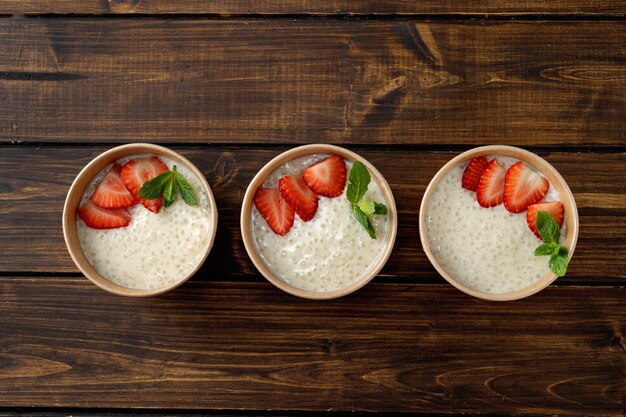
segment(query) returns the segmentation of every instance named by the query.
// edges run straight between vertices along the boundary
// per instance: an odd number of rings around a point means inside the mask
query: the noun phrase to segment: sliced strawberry
[[[472,159],[466,167],[463,173],[462,180],[462,187],[469,190],[473,191],[477,191],[479,185],[480,179],[483,173],[489,162],[485,156],[480,156]]]
[[[279,185],[280,194],[295,211],[303,221],[308,221],[312,219],[317,211],[319,198],[306,184],[302,176],[295,176],[293,175],[280,178]]]
[[[161,208],[163,204],[163,200],[162,195],[158,197],[153,199],[145,199],[142,197],[138,197],[139,202],[147,209],[153,212],[154,213],[159,213],[160,209]]]
[[[549,181],[544,177],[520,161],[514,164],[507,170],[505,180],[504,203],[507,210],[514,213],[518,213],[524,211],[531,205],[539,202],[547,193],[549,186]]]
[[[254,199],[255,205],[270,227],[276,234],[283,236],[289,232],[293,225],[295,214],[294,210],[285,200],[282,196],[278,188],[259,188],[256,193]]]
[[[161,161],[158,157],[152,156],[151,157],[139,158],[131,160],[124,165],[121,170],[121,178],[125,185],[132,194],[138,197],[139,201],[149,210],[157,214],[162,206],[162,197],[149,200],[139,197],[139,190],[145,182],[159,175],[164,172],[169,170],[166,164]]]
[[[483,207],[492,207],[501,204],[504,198],[504,182],[506,170],[494,159],[488,163],[488,164],[481,176],[477,192],[477,199],[479,204]]]
[[[539,211],[545,211],[549,213],[556,221],[560,227],[562,226],[564,217],[564,207],[562,203],[557,201],[558,202],[546,202],[534,204],[529,206],[526,215],[527,223],[531,231],[541,240],[541,236],[536,225],[536,221],[537,215]]]
[[[336,197],[342,194],[346,183],[346,166],[343,158],[337,155],[333,155],[308,167],[303,174],[303,178],[305,182],[316,194],[328,197]]]
[[[124,227],[129,225],[131,220],[131,212],[126,208],[104,208],[95,204],[89,199],[83,206],[78,209],[78,214],[85,222],[89,227],[97,229],[108,229]]]
[[[102,180],[90,197],[91,200],[97,205],[104,208],[121,208],[128,207],[135,204],[137,201],[136,197],[127,189],[122,180],[120,175],[121,167],[119,164],[115,163],[111,169]]]

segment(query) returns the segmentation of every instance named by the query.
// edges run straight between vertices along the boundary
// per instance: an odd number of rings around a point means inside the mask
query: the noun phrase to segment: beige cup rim
[[[94,284],[104,290],[118,295],[136,297],[145,297],[158,295],[169,291],[181,285],[195,274],[205,261],[213,246],[217,229],[218,213],[216,204],[211,189],[202,172],[189,160],[175,151],[165,147],[148,143],[133,143],[118,146],[104,152],[93,159],[78,174],[70,187],[64,204],[62,225],[64,238],[68,251],[72,259],[81,272]],[[150,290],[143,290],[124,287],[114,283],[100,274],[88,261],[80,245],[77,233],[76,212],[81,199],[88,185],[95,176],[108,165],[124,156],[150,154],[166,157],[180,163],[193,172],[201,182],[211,208],[211,232],[210,237],[203,251],[203,255],[192,270],[174,283],[167,286]]]
[[[550,270],[537,281],[526,288],[502,294],[493,294],[475,290],[460,283],[443,269],[432,253],[426,234],[426,208],[434,191],[441,180],[457,165],[464,162],[480,156],[493,155],[513,157],[527,163],[544,175],[556,189],[564,206],[565,212],[566,235],[565,242],[571,260],[574,253],[579,231],[579,222],[577,209],[574,197],[569,187],[558,171],[544,159],[534,153],[518,147],[502,145],[490,145],[471,149],[458,155],[450,160],[438,171],[430,182],[425,192],[420,206],[419,221],[419,230],[422,247],[429,260],[442,277],[455,287],[469,295],[486,300],[497,301],[507,301],[519,299],[535,294],[549,285],[558,277]]]
[[[282,153],[270,160],[254,177],[247,188],[242,204],[240,223],[242,237],[246,251],[255,266],[268,281],[277,287],[286,292],[299,297],[311,299],[333,299],[347,295],[363,287],[377,275],[386,263],[392,251],[395,242],[397,231],[397,212],[394,198],[390,186],[379,171],[370,163],[358,154],[338,146],[326,144],[311,144],[297,147]],[[380,188],[388,207],[388,232],[384,247],[377,259],[360,277],[347,287],[335,291],[319,292],[303,290],[295,287],[285,282],[275,275],[267,266],[257,251],[250,227],[250,221],[253,199],[257,189],[263,184],[268,176],[287,161],[311,154],[337,154],[350,161],[358,160],[364,164],[370,173],[372,178]]]

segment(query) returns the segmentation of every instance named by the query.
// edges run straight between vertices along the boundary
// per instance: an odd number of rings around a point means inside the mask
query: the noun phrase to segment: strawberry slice
[[[97,205],[89,199],[83,206],[78,209],[78,214],[85,222],[89,227],[97,229],[108,229],[124,227],[129,225],[131,220],[131,212],[126,208],[104,208]]]
[[[518,213],[524,211],[531,205],[539,202],[547,193],[549,186],[549,181],[544,177],[520,161],[514,164],[507,170],[505,180],[504,203],[507,210],[514,213]]]
[[[463,173],[462,178],[462,187],[471,191],[477,191],[479,185],[480,179],[483,173],[489,162],[485,156],[480,156],[472,159],[466,167]]]
[[[282,196],[278,188],[259,188],[256,193],[254,199],[255,205],[270,227],[276,234],[283,236],[289,232],[293,225],[294,221],[294,210],[285,200]]]
[[[296,176],[293,175],[280,178],[279,185],[280,194],[295,211],[303,221],[308,221],[312,219],[317,211],[319,198],[306,184],[302,176]]]
[[[139,190],[145,182],[169,170],[166,164],[161,161],[158,157],[152,156],[151,157],[139,158],[131,160],[124,165],[121,170],[121,177],[123,182],[127,188],[133,195],[137,196],[142,205],[154,213],[158,213],[162,205],[162,196],[148,200],[139,196]]]
[[[556,221],[560,227],[562,226],[564,217],[564,207],[562,203],[557,201],[558,202],[546,202],[534,204],[530,205],[526,214],[527,223],[531,231],[540,239],[542,238],[538,230],[536,225],[536,221],[537,215],[539,211],[545,211],[549,213]]]
[[[343,158],[338,155],[333,155],[330,157],[315,163],[307,168],[303,174],[304,182],[318,195],[329,197],[336,197],[342,194],[345,187],[347,174],[345,162]]]
[[[90,197],[91,200],[97,205],[104,208],[123,208],[131,206],[137,202],[136,197],[127,189],[122,180],[120,175],[121,167],[119,164],[115,163],[111,169],[102,180]]]
[[[492,207],[501,204],[504,198],[504,183],[506,172],[506,170],[494,159],[488,163],[488,164],[481,176],[477,190],[477,199],[479,204],[483,207]]]

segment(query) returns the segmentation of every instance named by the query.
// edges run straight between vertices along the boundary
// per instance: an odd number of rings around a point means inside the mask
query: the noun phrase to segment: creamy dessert
[[[542,242],[536,224],[537,212],[544,211],[552,215],[560,227],[563,223],[563,207],[558,194],[546,178],[527,164],[513,158],[500,156],[488,156],[474,159],[468,163],[456,166],[441,180],[432,195],[427,207],[426,234],[432,253],[444,270],[461,284],[471,289],[487,293],[502,294],[522,289],[532,285],[550,270],[548,258],[534,255],[536,249]]]
[[[346,179],[353,164],[336,155],[314,154],[289,161],[274,171],[257,191],[255,197],[255,204],[251,212],[251,232],[259,254],[271,271],[283,281],[299,289],[320,292],[339,290],[348,286],[360,278],[374,262],[383,249],[388,231],[387,216],[376,214],[370,209],[368,219],[371,226],[369,230],[355,218],[354,205],[348,198],[356,198],[351,192],[351,185],[346,186]],[[383,202],[384,198],[379,186],[372,180],[360,201]],[[368,214],[367,203],[360,203]]]
[[[135,155],[118,161],[101,172],[93,179],[82,198],[77,218],[78,235],[84,254],[97,271],[107,279],[123,287],[148,290],[166,287],[177,282],[193,270],[204,254],[212,233],[212,208],[201,181],[190,169],[167,158],[143,155]],[[163,194],[149,199],[139,196],[140,188],[149,180],[163,174],[165,179],[170,173],[173,193],[166,182],[159,190]],[[190,186],[193,196],[181,188]],[[176,198],[176,187],[180,188],[181,197]],[[175,180],[183,176],[182,186]]]

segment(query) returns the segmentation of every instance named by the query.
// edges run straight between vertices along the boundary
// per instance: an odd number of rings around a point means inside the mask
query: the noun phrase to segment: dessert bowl
[[[397,231],[397,213],[394,198],[388,183],[375,167],[357,154],[341,147],[324,144],[312,144],[291,149],[279,155],[267,163],[254,177],[248,187],[243,200],[240,220],[243,242],[250,259],[265,278],[277,287],[293,295],[311,299],[330,299],[344,296],[357,290],[369,282],[384,266],[392,251]],[[293,227],[280,237],[256,207],[257,191],[271,188],[276,190],[280,175],[291,172],[295,176],[306,177],[298,170],[329,158],[334,155],[345,164],[346,177],[355,160],[361,162],[372,177],[365,198],[377,198],[388,207],[386,216],[371,216],[378,235],[373,240],[350,212],[351,205],[346,196],[348,179],[343,193],[332,198],[319,196],[319,210],[313,219],[303,221],[299,212],[293,216]],[[365,256],[358,268],[352,268],[349,253],[361,249],[370,250],[371,260]],[[313,256],[305,260],[303,256],[312,254],[298,252],[306,240],[314,241]],[[286,271],[277,266],[282,263],[294,266],[292,271]],[[329,248],[335,248],[337,253],[329,254]],[[348,246],[350,241],[359,249]],[[304,278],[296,278],[297,273],[308,278]],[[301,261],[306,264],[299,270]],[[361,259],[360,253],[353,258]],[[300,273],[304,270],[316,272]],[[282,255],[277,254],[282,249]]]
[[[172,290],[186,281],[200,268],[212,248],[217,227],[217,209],[211,189],[204,176],[190,161],[173,150],[153,144],[137,143],[115,147],[97,156],[81,170],[68,191],[63,212],[63,232],[66,245],[72,259],[81,272],[98,287],[117,295],[140,297],[153,296]],[[161,213],[155,214],[150,212],[139,203],[129,209],[144,211],[126,227],[107,230],[91,229],[76,212],[90,202],[93,190],[103,181],[102,177],[118,163],[148,156],[153,156],[176,166],[182,175],[186,175],[197,197],[196,206],[187,208],[181,196],[169,207],[160,207]],[[108,259],[106,265],[117,264],[110,268],[118,268],[123,271],[127,266],[134,276],[143,274],[141,285],[121,285],[119,278],[108,277],[98,271],[86,253],[92,253],[98,246],[94,241],[102,240],[124,248],[129,255]],[[168,252],[170,235],[175,242],[193,246],[193,253],[174,271],[164,268],[154,272],[142,273],[161,266],[160,262],[177,262],[162,255]],[[191,236],[168,232],[180,228],[193,228],[201,231]],[[160,251],[146,254],[148,260],[144,262],[142,245],[153,248],[158,246]],[[160,230],[149,229],[155,225],[160,225],[159,221],[165,221]],[[124,251],[111,252],[118,255]],[[136,246],[127,248],[136,241]],[[139,256],[142,263],[137,265]],[[110,248],[114,251],[120,248]]]
[[[457,156],[444,165],[432,179],[425,192],[420,207],[419,222],[420,238],[423,249],[431,263],[443,278],[461,291],[478,298],[496,301],[516,300],[534,294],[551,284],[557,277],[545,261],[545,274],[541,268],[534,278],[502,286],[512,288],[505,291],[485,289],[496,287],[509,278],[503,276],[500,283],[492,284],[499,277],[491,278],[474,272],[477,262],[482,262],[475,258],[470,259],[470,267],[465,266],[468,275],[460,271],[461,263],[468,259],[463,259],[465,247],[481,246],[481,234],[490,233],[509,233],[501,230],[503,222],[493,226],[472,223],[466,211],[455,217],[466,219],[461,221],[457,219],[437,220],[440,225],[449,221],[451,225],[460,224],[464,230],[460,231],[439,227],[440,236],[431,236],[431,227],[435,230],[431,216],[447,213],[448,207],[441,208],[441,201],[448,201],[445,192],[441,198],[441,190],[449,190],[450,178],[458,181],[458,187],[461,187],[459,171],[466,163],[480,157],[496,157],[506,160],[510,160],[509,164],[519,161],[529,166],[533,172],[538,172],[549,181],[550,187],[545,201],[561,201],[564,213],[560,244],[567,248],[567,255],[571,259],[576,245],[579,228],[577,208],[574,198],[566,182],[555,168],[538,155],[520,148],[510,146],[492,145],[472,149]],[[533,255],[535,247],[530,248],[527,261],[518,262],[514,254],[495,261],[490,256],[491,246],[484,245],[482,249],[477,250],[470,248],[466,252],[480,253],[487,267],[491,261],[510,265],[520,271],[541,260]],[[446,234],[470,236],[477,241],[460,246],[455,242],[457,250],[451,255],[443,255],[444,248],[451,252],[447,242],[440,237]],[[526,213],[508,213],[502,204],[499,209],[504,221],[527,222]],[[542,241],[533,235],[525,223],[525,230],[517,228],[512,232],[521,235],[530,246],[535,241],[537,247]],[[450,206],[455,204],[463,210],[468,208],[462,204],[468,199],[464,197],[460,199],[451,199]],[[494,210],[496,207],[482,208],[477,202],[474,211],[485,210]],[[516,243],[514,250],[519,249],[525,254],[528,249]],[[454,261],[449,261],[451,256],[458,260],[458,265],[454,265]],[[558,195],[558,200],[548,199],[548,195],[553,197]],[[472,193],[467,190],[463,190],[459,193]],[[443,265],[447,261],[448,271]],[[456,275],[448,270],[456,270]],[[474,278],[466,278],[474,273]],[[523,219],[514,217],[523,215]],[[516,238],[511,237],[511,243]],[[496,253],[499,248],[491,252]]]

